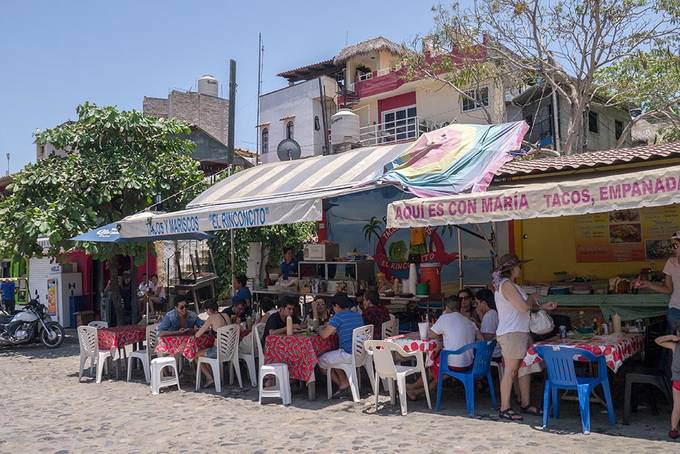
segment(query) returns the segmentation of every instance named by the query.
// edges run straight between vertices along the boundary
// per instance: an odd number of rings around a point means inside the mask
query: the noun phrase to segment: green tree
[[[662,131],[663,140],[672,139],[678,134],[674,130],[680,126],[680,55],[670,49],[662,48],[635,54],[599,71],[596,75],[596,82],[607,99],[608,104],[627,108],[632,107],[639,108],[641,113],[628,123],[617,143],[617,148],[622,145],[628,131],[638,122],[644,119],[655,119],[670,123],[669,129]]]
[[[372,216],[368,223],[361,228],[365,238],[370,244],[374,236],[379,240],[384,230],[384,222],[380,219],[374,216]]]
[[[601,92],[595,80],[598,72],[646,49],[667,47],[675,48],[680,38],[680,3],[676,0],[478,0],[465,9],[454,3],[452,8],[435,8],[434,42],[444,43],[443,51],[456,50],[449,44],[459,42],[468,46],[480,43],[501,73],[509,77],[522,79],[529,76],[540,81],[562,98],[569,113],[562,150],[566,154],[582,151],[584,143],[584,112],[588,111],[592,103],[599,102]],[[455,42],[446,36],[455,37]]]
[[[64,157],[53,155],[34,164],[29,164],[13,178],[9,196],[0,202],[0,252],[7,256],[35,256],[43,253],[37,242],[38,237],[48,237],[50,245],[48,255],[56,257],[74,245],[67,239],[97,226],[115,221],[151,206],[155,194],[160,192],[165,210],[180,209],[206,186],[197,162],[191,158],[193,143],[181,136],[190,132],[186,124],[176,120],[151,117],[136,111],[121,111],[114,107],[101,107],[87,103],[76,108],[79,119],[36,134],[37,144],[50,144],[69,153]],[[112,300],[118,320],[124,320],[117,277],[119,255],[142,257],[143,244],[116,245],[97,243],[78,243],[78,247],[109,263]]]
[[[301,249],[303,244],[312,240],[316,232],[315,222],[305,222],[293,224],[279,225],[242,229],[235,229],[234,234],[234,266],[232,267],[230,256],[230,235],[228,231],[213,232],[216,236],[209,242],[218,275],[222,276],[223,287],[219,289],[221,294],[230,290],[230,278],[232,271],[235,275],[241,273],[245,274],[248,257],[248,244],[252,242],[262,243],[262,257],[267,258],[266,262],[261,264],[260,269],[261,274],[266,273],[268,267],[278,267],[283,254],[283,248],[287,246],[293,247],[297,251]]]

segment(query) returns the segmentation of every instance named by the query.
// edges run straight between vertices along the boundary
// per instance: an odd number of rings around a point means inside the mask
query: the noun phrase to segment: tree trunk
[[[577,153],[583,150],[584,124],[583,118],[584,106],[577,103],[572,103],[569,108],[569,117],[566,140],[562,150],[564,155],[568,155]]]
[[[110,277],[110,291],[111,303],[114,308],[116,316],[116,324],[120,326],[124,324],[124,308],[122,302],[118,277],[118,256],[116,255],[111,258],[108,261]]]

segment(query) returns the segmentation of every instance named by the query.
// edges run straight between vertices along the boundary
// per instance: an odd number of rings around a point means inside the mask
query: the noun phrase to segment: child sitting
[[[678,425],[680,421],[680,345],[680,331],[679,329],[675,335],[668,335],[659,337],[654,341],[659,345],[673,351],[671,371],[672,369],[672,377],[673,407],[671,417],[671,429],[669,432],[669,437],[676,440],[680,435],[678,431]]]

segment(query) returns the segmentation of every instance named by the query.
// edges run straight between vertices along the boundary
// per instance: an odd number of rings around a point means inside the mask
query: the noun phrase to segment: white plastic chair
[[[379,378],[383,378],[388,380],[388,387],[392,405],[396,404],[395,403],[394,380],[396,380],[398,389],[402,415],[407,415],[406,376],[416,373],[420,373],[423,379],[423,385],[425,390],[428,406],[431,410],[431,403],[428,384],[426,376],[422,352],[418,351],[411,352],[407,352],[400,346],[391,342],[371,340],[365,342],[365,348],[371,354],[375,368],[375,375],[374,379],[375,387],[375,408],[378,409],[379,383]],[[393,352],[403,357],[414,357],[416,361],[416,366],[407,366],[395,364],[393,357]]]
[[[364,342],[373,339],[373,325],[364,325],[353,330],[352,339],[352,350],[351,361],[339,363],[330,364],[327,370],[327,395],[329,400],[332,396],[332,388],[331,369],[339,369],[344,371],[348,378],[354,402],[360,402],[360,396],[359,390],[360,386],[360,374],[356,371],[360,367],[365,367],[369,377],[373,376],[373,364],[370,356],[366,351],[364,347]],[[370,381],[375,393],[375,384],[371,378]]]
[[[155,349],[158,343],[157,324],[146,326],[146,348],[131,352],[127,362],[127,381],[129,382],[131,378],[133,360],[138,359],[142,364],[146,382],[150,384],[150,364],[153,356],[155,356]]]
[[[253,329],[253,333],[255,337],[255,343],[257,348],[259,361],[259,403],[261,406],[263,397],[268,397],[281,398],[283,405],[289,405],[292,401],[288,368],[287,364],[279,363],[264,364],[264,356],[263,347],[261,341],[264,332],[265,324],[256,324]],[[264,378],[270,375],[275,375],[277,388],[264,388]]]
[[[239,342],[239,359],[244,360],[247,366],[249,376],[253,387],[257,387],[256,365],[255,360],[256,362],[257,350],[255,344],[254,327],[251,332]]]
[[[94,327],[98,329],[103,328],[108,328],[108,322],[104,321],[90,321],[87,326],[92,327]]]
[[[201,364],[205,363],[211,366],[216,392],[221,392],[222,370],[223,363],[229,363],[231,377],[231,370],[235,370],[239,385],[242,389],[242,383],[239,364],[238,346],[239,338],[239,324],[231,324],[217,329],[217,337],[215,343],[217,354],[217,358],[210,358],[203,356],[198,358],[196,376],[196,390],[200,390],[202,373],[201,370]],[[234,383],[231,379],[229,383]]]
[[[179,373],[176,358],[172,356],[155,358],[151,362],[151,381],[150,385],[152,390],[152,395],[158,395],[160,388],[170,386],[176,385],[179,391],[181,391],[179,380]],[[172,375],[165,377],[162,376],[162,370],[167,367],[171,369]]]
[[[382,340],[384,340],[390,337],[394,336],[398,334],[398,329],[396,332],[394,328],[395,328],[394,319],[390,319],[390,320],[383,322],[381,326],[381,330]]]
[[[97,328],[89,326],[79,326],[77,329],[80,351],[79,382],[82,378],[84,367],[88,359],[90,360],[90,375],[96,365],[96,383],[101,383],[102,373],[106,365],[106,360],[112,357],[111,350],[100,350],[98,346],[98,339]]]

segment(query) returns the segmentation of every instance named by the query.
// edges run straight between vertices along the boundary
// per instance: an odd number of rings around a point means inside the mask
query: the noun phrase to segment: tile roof
[[[548,173],[606,166],[627,163],[658,160],[673,157],[680,157],[680,142],[663,144],[588,152],[553,158],[543,158],[531,160],[516,159],[506,164],[496,173],[496,177],[516,176],[543,173]]]

